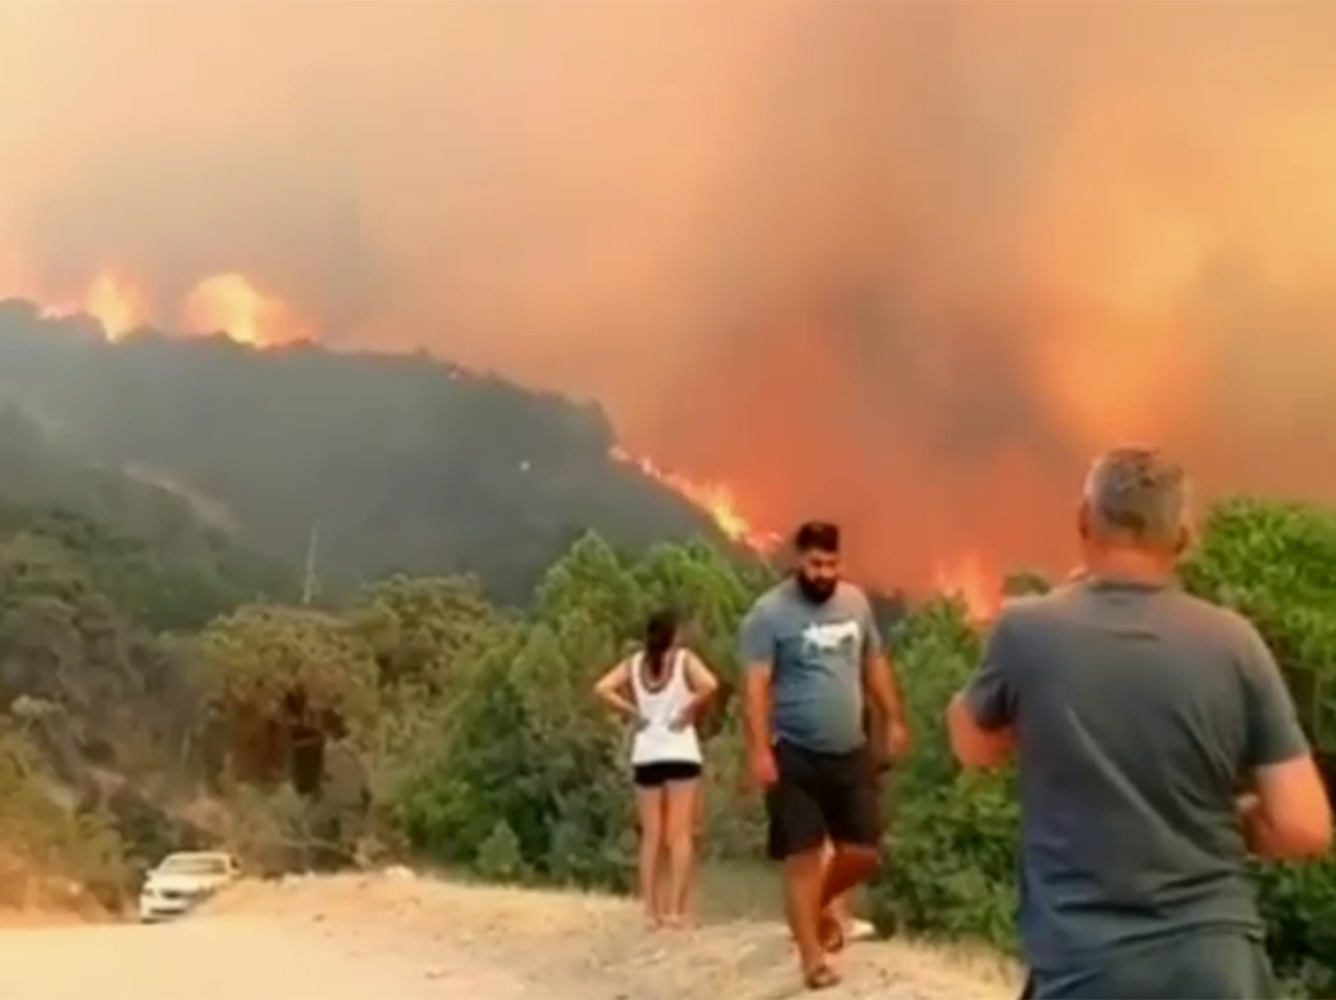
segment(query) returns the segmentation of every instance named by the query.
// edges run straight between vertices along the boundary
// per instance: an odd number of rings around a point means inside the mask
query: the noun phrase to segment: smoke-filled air
[[[225,330],[260,346],[309,337],[335,347],[418,349],[603,404],[628,454],[715,488],[710,496],[761,535],[815,514],[842,520],[860,572],[883,581],[923,583],[1020,565],[1065,569],[1076,486],[1095,449],[1132,438],[1176,448],[1209,494],[1235,489],[1336,499],[1336,62],[1330,58],[1336,6],[1309,3],[1077,4],[779,3],[379,3],[5,4],[0,9],[0,292],[98,316],[114,338],[144,323],[186,334]]]

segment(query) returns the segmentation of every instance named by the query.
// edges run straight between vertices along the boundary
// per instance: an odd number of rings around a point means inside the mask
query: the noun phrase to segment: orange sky
[[[933,565],[980,550],[991,565],[1065,565],[1072,494],[1092,450],[1132,436],[1177,447],[1212,489],[1245,487],[1336,498],[1336,312],[1329,293],[1336,264],[1336,6],[1310,3],[994,4],[819,2],[683,3],[155,3],[125,3],[0,4],[0,283],[52,300],[83,297],[105,272],[133,282],[133,311],[183,329],[213,323],[224,300],[259,324],[317,334],[330,343],[417,347],[605,402],[632,449],[690,473],[728,480],[741,507],[780,531],[810,512],[844,518],[867,565],[888,579],[929,579]]]

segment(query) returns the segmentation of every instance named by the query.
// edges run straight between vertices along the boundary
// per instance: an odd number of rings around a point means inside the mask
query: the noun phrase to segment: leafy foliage
[[[1329,795],[1336,796],[1336,512],[1300,504],[1267,503],[1239,498],[1219,504],[1207,520],[1202,540],[1184,569],[1185,582],[1198,594],[1241,611],[1255,623],[1273,650],[1295,696],[1299,714],[1325,770]],[[1336,858],[1328,857],[1318,864],[1265,866],[1260,872],[1263,905],[1269,918],[1271,952],[1281,967],[1297,975],[1320,996],[1336,995]]]
[[[239,544],[227,531],[209,523],[187,499],[168,489],[100,466],[13,405],[0,403],[0,536],[28,533],[48,540],[78,555],[89,580],[124,612],[154,630],[196,630],[214,616],[243,602],[287,597],[295,590],[290,576],[279,565]]]
[[[1336,554],[1336,513],[1307,505],[1267,503],[1236,498],[1216,506],[1207,521],[1202,541],[1183,570],[1187,585],[1202,596],[1240,611],[1254,622],[1269,642],[1299,699],[1302,719],[1312,739],[1323,749],[1336,753]]]
[[[981,643],[966,621],[966,608],[956,601],[939,599],[925,604],[903,620],[891,639],[915,739],[914,754],[894,773],[891,783],[890,847],[885,868],[872,894],[872,918],[884,929],[974,937],[1007,947],[1014,943],[1017,813],[1012,774],[961,774],[950,751],[942,708],[975,671]]]
[[[371,651],[345,622],[327,613],[295,608],[251,606],[215,621],[200,636],[200,653],[213,701],[228,709],[252,711],[265,718],[277,718],[286,711],[295,692],[306,707],[317,715],[329,709],[354,722],[366,722],[375,710],[376,676]]]

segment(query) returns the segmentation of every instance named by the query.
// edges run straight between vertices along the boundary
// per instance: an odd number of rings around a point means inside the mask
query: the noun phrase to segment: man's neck
[[[1085,556],[1085,575],[1088,579],[1155,587],[1166,586],[1175,578],[1175,560],[1164,554],[1129,548],[1108,548],[1088,551]]]

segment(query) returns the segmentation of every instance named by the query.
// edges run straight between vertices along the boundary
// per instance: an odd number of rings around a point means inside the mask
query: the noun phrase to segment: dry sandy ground
[[[205,911],[173,924],[148,927],[109,924],[0,930],[0,999],[56,998],[111,1000],[270,1000],[381,998],[388,1000],[540,1000],[616,1000],[714,998],[773,1000],[802,994],[783,927],[749,920],[719,923],[691,930],[646,932],[632,903],[599,897],[467,886],[413,876],[401,870],[384,874],[290,879],[280,883],[238,885]],[[943,1000],[1016,996],[1015,982],[1000,966],[907,942],[855,944],[844,958],[845,984],[822,997]]]

